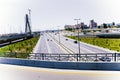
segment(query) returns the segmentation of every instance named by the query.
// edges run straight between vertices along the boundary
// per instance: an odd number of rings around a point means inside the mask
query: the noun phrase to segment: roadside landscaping
[[[80,41],[90,44],[98,46],[112,50],[119,52],[120,52],[120,38],[115,38],[117,39],[113,38],[105,38],[91,37],[81,37],[79,40]],[[78,40],[78,39],[78,37],[72,36],[68,36],[68,37],[73,39]]]
[[[30,54],[35,46],[39,38],[40,37],[36,37],[34,38],[33,38],[23,41],[17,43],[11,44],[7,46],[0,48],[0,55],[2,56],[6,54],[6,53],[10,53],[13,54],[11,53],[16,53],[21,55],[21,54],[24,56],[21,56],[25,58],[24,54],[25,55],[26,53],[26,56]],[[9,55],[10,55],[11,54],[9,54]],[[19,57],[20,57],[20,56],[19,55]]]

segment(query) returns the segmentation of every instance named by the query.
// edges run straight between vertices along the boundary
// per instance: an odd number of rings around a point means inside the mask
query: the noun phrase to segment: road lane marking
[[[62,50],[62,52],[66,53],[68,52],[64,49],[62,49],[64,48],[60,46],[59,43],[57,43],[55,39],[49,34],[49,35],[57,46]]]
[[[47,46],[48,52],[48,53],[52,53],[47,41],[47,37],[46,35],[46,40],[45,41]]]
[[[64,51],[65,51],[65,54],[69,54],[74,53],[72,50],[65,46],[61,43],[59,44],[58,40],[54,38],[51,36],[53,34],[49,34],[49,37],[50,35],[56,44],[57,45]],[[72,61],[77,61],[77,59],[73,57],[71,57]]]
[[[70,49],[61,43],[59,44],[58,40],[56,39],[53,40],[57,43],[57,45],[61,46],[61,48],[69,53],[74,53],[74,51]]]
[[[41,38],[39,36],[39,39],[35,47],[34,47],[32,52],[35,53],[37,53],[39,44],[40,44]]]

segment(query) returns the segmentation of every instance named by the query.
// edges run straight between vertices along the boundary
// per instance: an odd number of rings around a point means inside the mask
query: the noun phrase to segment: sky
[[[13,33],[18,32],[16,33],[25,32],[25,14],[29,13],[28,12],[28,9],[31,9],[31,17],[32,27],[32,31],[38,31],[54,29],[60,29],[64,28],[64,25],[73,25],[77,23],[74,19],[79,18],[80,18],[79,23],[82,22],[83,22],[88,25],[89,25],[90,20],[94,19],[94,21],[98,23],[98,24],[116,22],[114,23],[120,23],[120,0],[0,0],[0,34],[9,33]]]

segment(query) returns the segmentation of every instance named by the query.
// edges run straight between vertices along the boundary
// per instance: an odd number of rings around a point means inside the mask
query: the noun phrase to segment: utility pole
[[[59,27],[58,25],[58,30],[59,36],[58,34],[59,40],[59,45],[60,43],[60,32]]]
[[[31,9],[28,9],[29,15],[29,19],[31,23]]]
[[[75,19],[73,20],[77,21],[77,23],[76,27],[78,30],[78,46],[79,56],[80,58],[80,45],[79,36],[79,32],[80,26],[78,26],[78,22],[80,19],[78,18],[79,19]]]
[[[29,15],[29,23],[31,28],[32,28],[32,24],[31,21],[32,23],[31,18],[31,9],[28,9]]]

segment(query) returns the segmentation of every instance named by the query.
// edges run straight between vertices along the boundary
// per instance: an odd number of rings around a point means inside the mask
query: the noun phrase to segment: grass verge
[[[82,37],[78,40],[80,41],[90,44],[98,46],[109,49],[109,50],[113,50],[119,52],[120,52],[120,38],[117,39],[113,38],[102,38],[92,37],[94,38],[90,37]],[[77,37],[73,36],[69,36],[67,37],[77,40],[79,39]]]
[[[24,58],[30,54],[35,46],[39,38],[40,37],[36,37],[34,38],[33,38],[23,41],[9,45],[4,47],[0,48],[0,56],[6,56],[4,55],[9,56],[7,55],[12,56],[13,55],[13,58],[14,57],[16,57],[16,56],[15,56],[14,55],[16,55],[17,53],[17,58],[18,57],[23,58]],[[11,54],[10,55],[10,53],[11,53]]]

